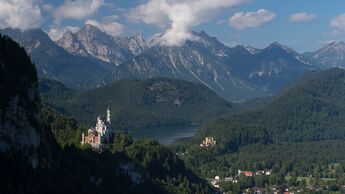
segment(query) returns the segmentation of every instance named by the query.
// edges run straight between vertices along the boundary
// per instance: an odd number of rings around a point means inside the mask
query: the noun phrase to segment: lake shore
[[[129,132],[135,140],[136,139],[147,138],[156,140],[163,144],[168,145],[172,144],[178,141],[192,139],[194,136],[199,126],[197,125],[190,125],[186,126],[182,126],[164,127],[158,127],[150,128],[138,129],[130,130]]]

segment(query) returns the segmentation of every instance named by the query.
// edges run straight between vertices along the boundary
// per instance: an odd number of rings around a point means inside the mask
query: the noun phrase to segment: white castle
[[[111,113],[109,109],[109,107],[107,110],[107,114],[106,121],[103,121],[99,115],[97,118],[96,126],[93,128],[88,129],[88,134],[86,135],[85,136],[83,132],[82,134],[82,139],[81,144],[89,144],[94,148],[100,148],[101,145],[104,144],[110,143],[111,129]]]

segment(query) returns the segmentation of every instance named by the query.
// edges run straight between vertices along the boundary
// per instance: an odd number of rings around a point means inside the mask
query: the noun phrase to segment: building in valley
[[[248,177],[252,177],[256,174],[254,172],[250,171],[244,171],[238,170],[238,176],[243,175]]]
[[[111,140],[111,113],[108,107],[107,111],[107,115],[106,120],[103,120],[99,115],[97,118],[96,126],[93,128],[88,129],[87,135],[86,136],[83,132],[82,135],[82,139],[81,143],[82,145],[87,144],[91,145],[94,148],[99,148],[104,144],[109,144]]]
[[[203,147],[204,148],[212,146],[216,144],[216,140],[212,137],[205,137],[205,139],[203,141],[200,145],[200,147]]]

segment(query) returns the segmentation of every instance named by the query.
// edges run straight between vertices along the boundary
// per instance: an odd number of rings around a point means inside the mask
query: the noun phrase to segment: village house
[[[263,175],[267,175],[267,176],[271,175],[272,171],[273,170],[262,170],[254,172],[250,171],[246,171],[238,170],[238,176],[243,175],[253,177],[251,176],[258,175],[256,176]]]
[[[94,148],[99,149],[103,144],[107,144],[110,143],[110,139],[111,134],[110,129],[111,131],[111,113],[109,109],[107,109],[107,115],[106,120],[102,120],[102,119],[99,115],[97,118],[96,126],[93,128],[88,129],[87,135],[86,136],[83,132],[82,135],[82,139],[81,143],[82,145],[87,144],[91,145]]]
[[[264,175],[265,173],[265,171],[263,170],[259,170],[261,171],[257,171],[256,170],[255,175]]]
[[[266,175],[271,175],[272,174],[272,170],[268,170],[266,171],[265,172]]]
[[[224,180],[225,182],[238,183],[238,180],[232,177],[225,177]]]
[[[244,175],[248,177],[252,177],[254,174],[254,172],[248,171],[244,171],[238,170],[238,176],[243,175]]]
[[[205,139],[203,141],[200,145],[200,147],[203,147],[204,148],[212,146],[216,144],[216,140],[212,137],[205,137]]]
[[[211,181],[211,185],[216,188],[219,188],[219,184],[220,178],[219,176],[215,176],[214,180]]]

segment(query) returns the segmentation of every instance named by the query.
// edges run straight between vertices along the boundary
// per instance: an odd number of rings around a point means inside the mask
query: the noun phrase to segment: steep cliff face
[[[20,47],[17,43],[6,37],[0,36],[0,108],[0,152],[20,152],[26,157],[35,169],[39,164],[39,160],[42,147],[48,148],[47,143],[48,137],[43,122],[41,112],[41,105],[38,90],[38,86],[37,75],[35,67],[31,62],[24,49]]]

